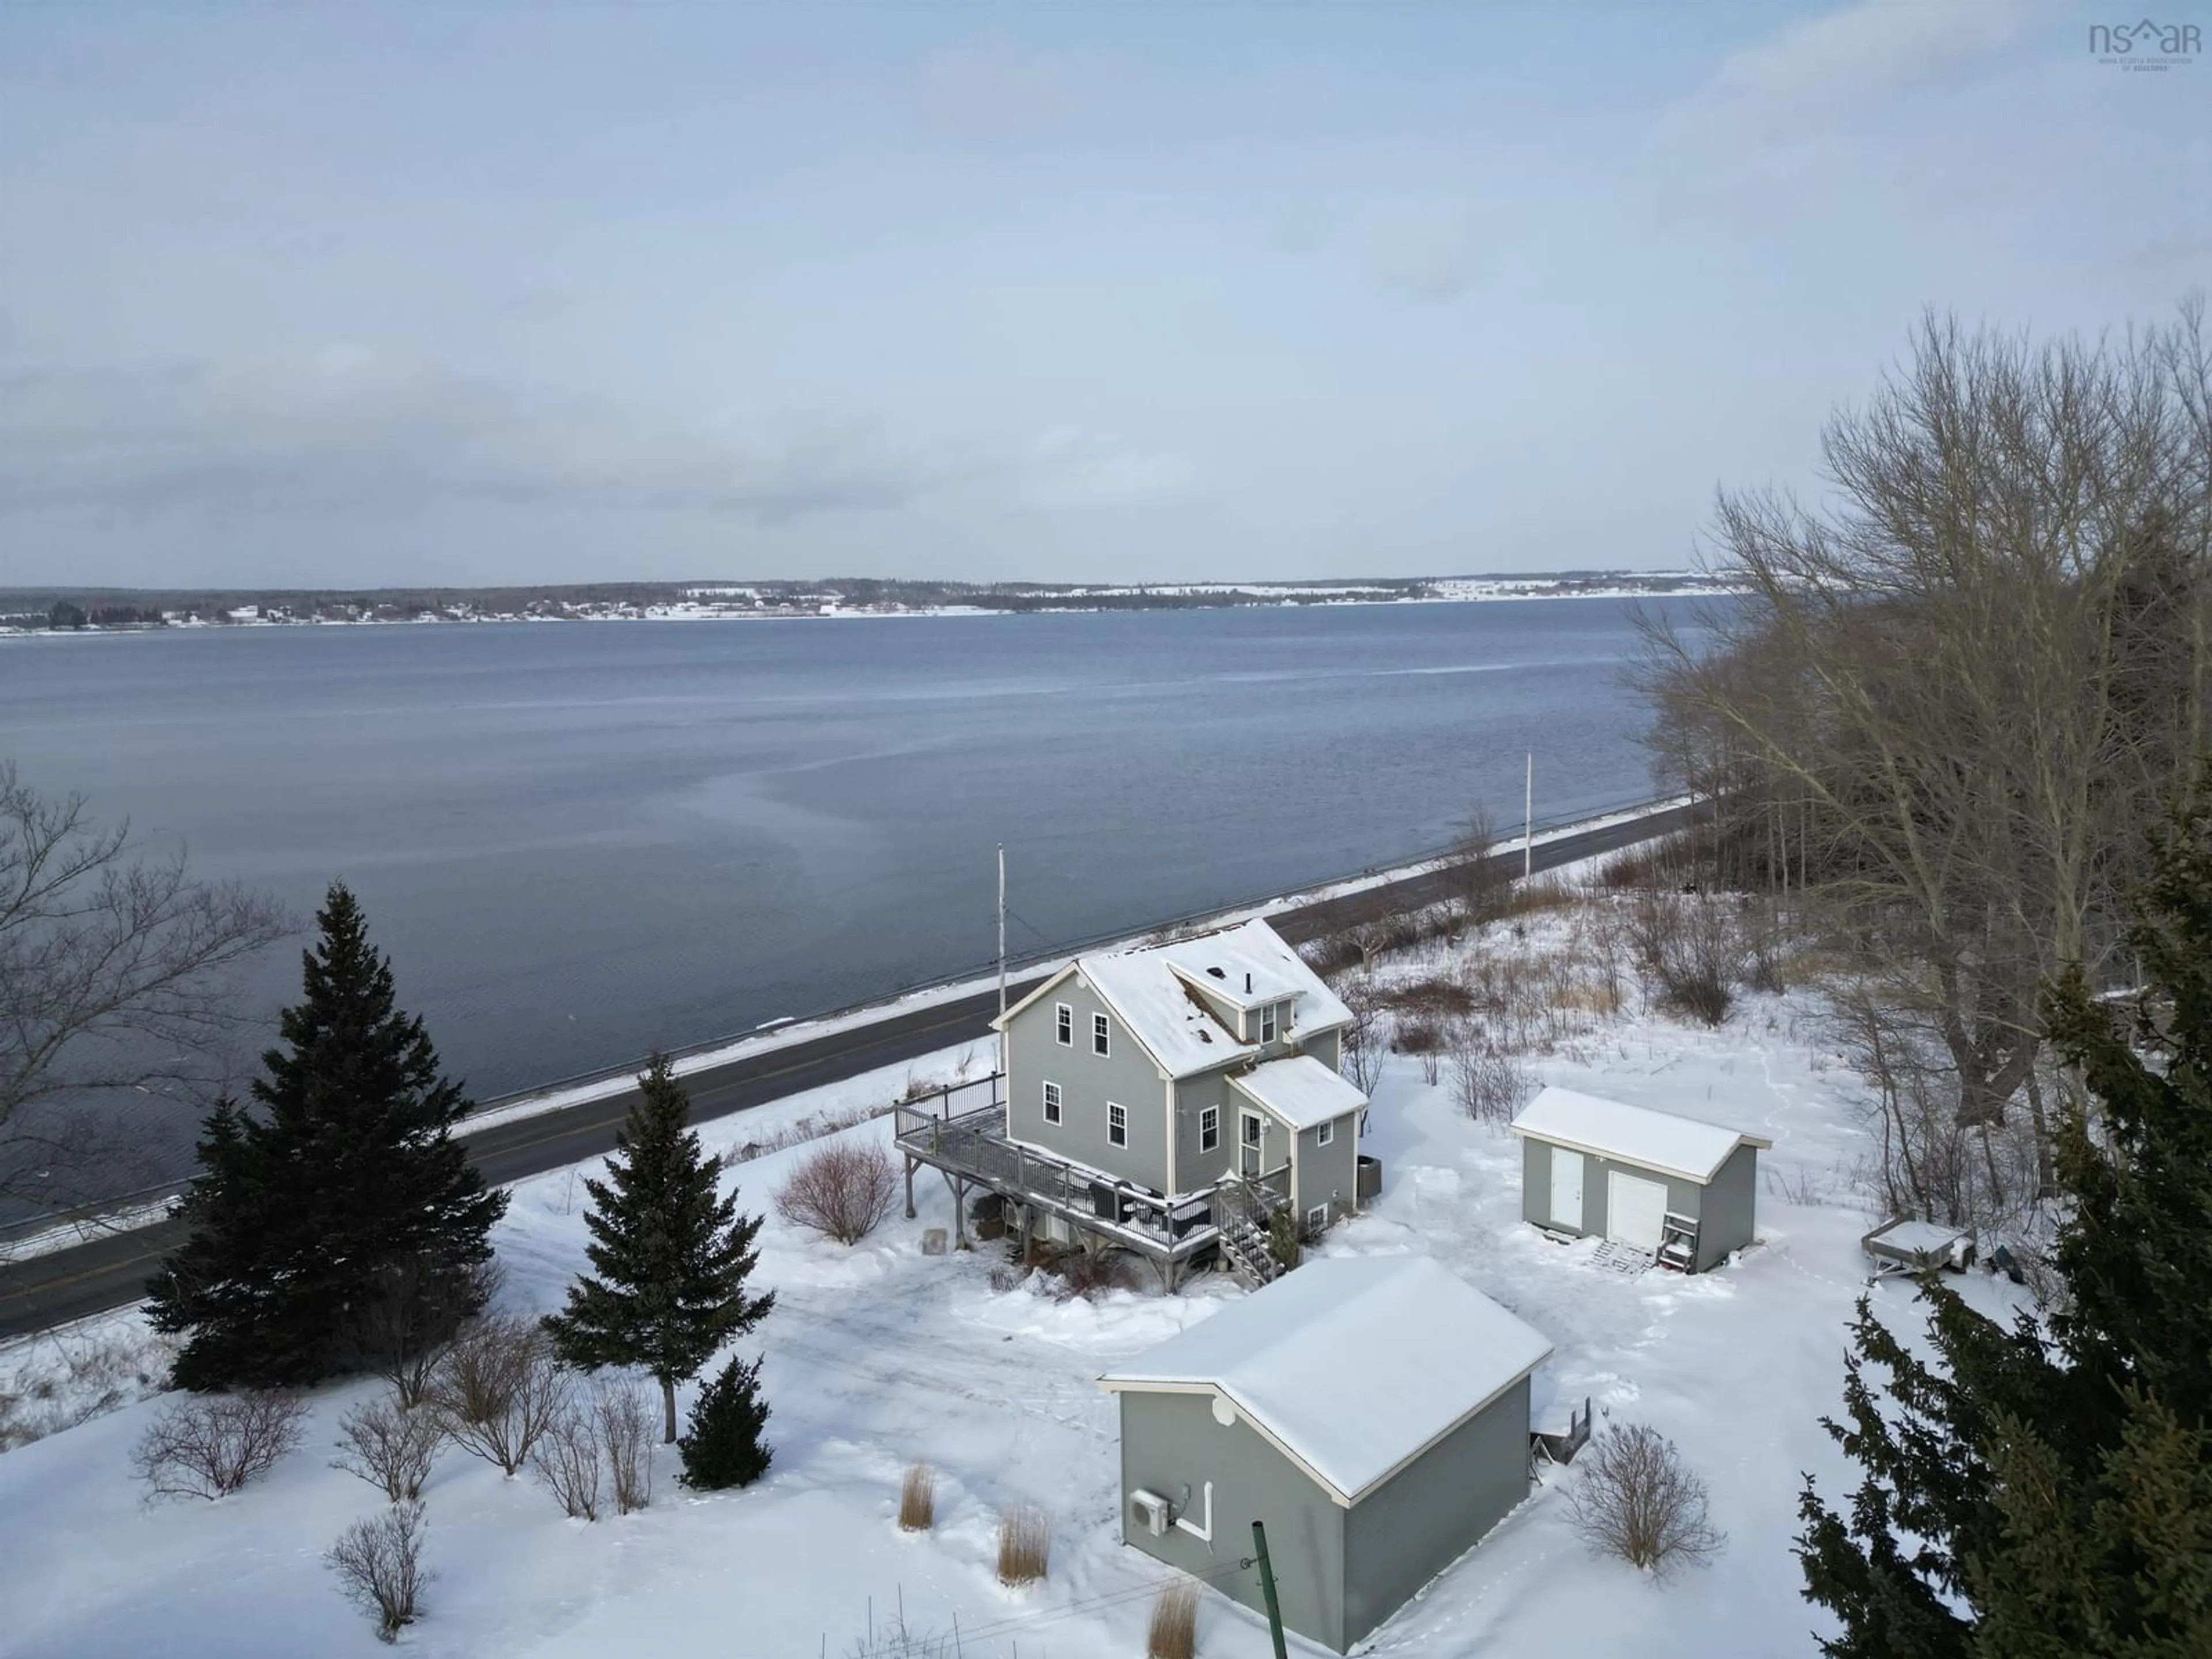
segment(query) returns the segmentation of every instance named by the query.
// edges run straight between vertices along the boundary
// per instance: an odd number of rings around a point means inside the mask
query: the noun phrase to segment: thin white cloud
[[[0,368],[0,513],[70,508],[411,511],[451,503],[686,512],[772,522],[816,513],[896,508],[930,486],[931,470],[915,457],[897,453],[865,422],[787,417],[729,432],[633,419],[606,403],[549,388],[512,385],[418,364],[392,364],[352,348],[331,347],[308,364],[251,374],[198,363]]]
[[[1098,510],[1147,505],[1188,495],[1197,485],[1197,471],[1188,460],[1172,454],[1136,449],[1073,429],[1058,428],[1041,434],[1030,447],[1023,496],[1030,505],[1043,508]]]
[[[1701,91],[1674,112],[1677,120],[1714,120],[1776,137],[1868,108],[1910,88],[1954,83],[1970,77],[2041,33],[2052,15],[2049,0],[1855,0],[1850,3],[1796,22],[1765,40],[1729,54]]]

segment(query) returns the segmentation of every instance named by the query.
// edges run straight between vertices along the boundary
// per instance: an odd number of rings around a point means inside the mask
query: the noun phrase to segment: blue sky
[[[422,0],[387,4],[0,3],[0,584],[404,584],[836,574],[1152,580],[1684,565],[1722,483],[1817,488],[1820,423],[1895,359],[1923,307],[2045,333],[2158,318],[2212,276],[2212,60],[2130,74],[2087,51],[2090,10],[2030,0],[1863,0],[1840,7],[1258,3],[1048,0],[1007,5]]]

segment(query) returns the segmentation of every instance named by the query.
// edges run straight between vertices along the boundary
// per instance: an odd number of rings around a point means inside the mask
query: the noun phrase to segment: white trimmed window
[[[1208,1106],[1202,1109],[1199,1118],[1200,1151],[1209,1152],[1218,1149],[1220,1138],[1220,1109],[1217,1106]]]
[[[1270,1004],[1261,1013],[1260,1040],[1263,1044],[1275,1041],[1278,1030],[1278,1006]]]
[[[1335,1136],[1336,1123],[1332,1120],[1322,1123],[1317,1128],[1316,1142],[1317,1146],[1327,1146],[1332,1145]],[[1053,1086],[1048,1085],[1048,1090]]]
[[[1042,1083],[1042,1116],[1045,1122],[1056,1125],[1062,1121],[1062,1094],[1060,1085],[1048,1080]]]
[[[1094,1054],[1099,1056],[1108,1056],[1110,1053],[1110,1024],[1108,1015],[1103,1012],[1096,1012],[1092,1018],[1092,1042]]]
[[[1310,1207],[1306,1215],[1306,1224],[1309,1231],[1318,1232],[1327,1229],[1329,1220],[1329,1206],[1326,1204]]]
[[[1056,1040],[1061,1046],[1072,1046],[1074,1024],[1073,1012],[1070,1005],[1060,1003],[1055,1005]]]
[[[1109,1102],[1107,1107],[1108,1122],[1108,1139],[1111,1145],[1126,1147],[1128,1143],[1127,1113],[1125,1106]]]

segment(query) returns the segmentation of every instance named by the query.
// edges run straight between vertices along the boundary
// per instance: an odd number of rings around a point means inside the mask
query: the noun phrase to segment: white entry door
[[[1265,1121],[1259,1114],[1247,1111],[1240,1113],[1240,1155],[1239,1173],[1246,1177],[1257,1178],[1265,1173]]]
[[[1577,1231],[1583,1231],[1583,1158],[1581,1153],[1556,1146],[1551,1150],[1550,1220],[1556,1225]]]
[[[1664,1184],[1615,1171],[1609,1174],[1607,1192],[1608,1209],[1607,1238],[1640,1249],[1656,1251],[1660,1244],[1667,1207],[1667,1189]]]

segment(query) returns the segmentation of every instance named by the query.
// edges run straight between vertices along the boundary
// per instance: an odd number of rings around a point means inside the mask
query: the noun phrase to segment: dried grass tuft
[[[997,1575],[1001,1584],[1015,1587],[1043,1581],[1048,1576],[1051,1540],[1050,1522],[1042,1510],[1031,1504],[1013,1504],[1000,1512]]]
[[[898,1525],[902,1531],[927,1532],[933,1529],[937,1472],[927,1463],[917,1463],[908,1468],[902,1477],[898,1512]]]
[[[1198,1586],[1185,1580],[1164,1585],[1152,1604],[1147,1634],[1146,1659],[1194,1659]]]

